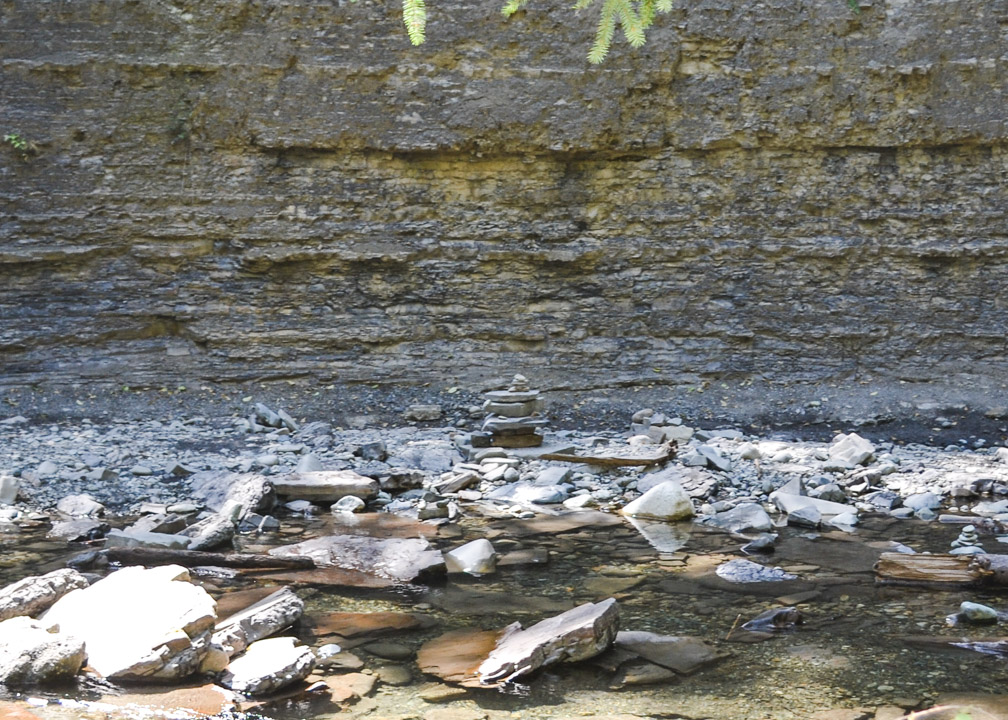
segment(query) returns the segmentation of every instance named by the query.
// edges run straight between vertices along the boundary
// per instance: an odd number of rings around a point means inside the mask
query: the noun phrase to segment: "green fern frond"
[[[657,0],[656,6],[658,11],[662,13],[669,13],[672,9],[672,0]]]
[[[505,17],[509,17],[527,5],[530,0],[508,0],[508,1],[501,10],[501,12]]]
[[[403,21],[412,44],[419,45],[423,43],[425,39],[426,11],[424,0],[403,0]]]
[[[611,46],[617,22],[616,4],[620,0],[605,0],[602,9],[593,45],[588,55],[589,63],[598,64],[604,60]]]
[[[581,10],[586,8],[592,4],[596,0],[576,0],[578,1],[571,7],[575,10]]]

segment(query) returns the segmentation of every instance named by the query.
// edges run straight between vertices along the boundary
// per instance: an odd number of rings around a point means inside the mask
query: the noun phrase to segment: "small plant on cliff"
[[[27,140],[21,135],[17,133],[6,133],[3,137],[3,143],[9,146],[20,155],[22,160],[27,162],[31,156],[37,152],[37,146],[32,142]]]

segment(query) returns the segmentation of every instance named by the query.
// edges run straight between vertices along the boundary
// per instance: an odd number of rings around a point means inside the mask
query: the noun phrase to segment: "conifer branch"
[[[407,31],[410,40],[413,45],[419,45],[423,43],[425,39],[426,11],[424,0],[403,0],[403,21]]]
[[[601,14],[593,45],[588,55],[589,63],[598,64],[602,62],[608,53],[615,31],[617,21],[615,4],[619,0],[605,0],[602,7]]]
[[[501,10],[501,12],[505,17],[509,17],[527,5],[530,0],[508,0],[508,1]],[[593,0],[587,0],[590,2]]]

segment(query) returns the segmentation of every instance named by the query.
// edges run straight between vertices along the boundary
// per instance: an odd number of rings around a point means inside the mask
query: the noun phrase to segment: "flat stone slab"
[[[379,538],[351,535],[331,535],[312,539],[300,543],[271,549],[268,554],[279,557],[302,556],[310,557],[318,566],[334,567],[397,582],[409,583],[432,574],[443,574],[445,570],[444,560],[440,551],[433,549],[426,540],[418,538]]]
[[[375,498],[380,490],[378,481],[359,474],[351,470],[337,470],[296,473],[274,477],[272,481],[274,488],[279,496],[325,502],[334,502],[347,495],[354,496],[366,501]]]
[[[413,630],[426,627],[433,622],[429,618],[411,613],[387,612],[360,613],[356,612],[335,612],[313,617],[308,624],[315,638],[335,635],[344,638],[382,635]]]
[[[556,662],[574,662],[594,657],[612,645],[618,629],[619,613],[615,600],[610,598],[598,603],[586,603],[561,614],[544,620],[524,630],[517,624],[510,626],[492,651],[476,670],[480,684],[502,684]]]

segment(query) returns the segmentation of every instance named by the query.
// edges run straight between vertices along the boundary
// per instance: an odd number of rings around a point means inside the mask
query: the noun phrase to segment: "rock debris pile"
[[[781,598],[804,597],[801,573],[767,562],[784,532],[852,535],[868,517],[949,525],[948,546],[915,569],[933,567],[933,557],[967,555],[940,570],[989,577],[970,557],[994,557],[1008,538],[1008,450],[876,444],[851,431],[824,443],[752,437],[735,428],[695,429],[673,414],[646,409],[634,414],[625,430],[547,431],[544,400],[517,374],[507,389],[486,393],[480,431],[440,428],[345,429],[257,404],[239,419],[37,426],[18,416],[0,422],[0,532],[11,536],[40,528],[79,551],[67,569],[21,579],[0,591],[0,676],[11,687],[56,681],[92,671],[114,681],[213,679],[223,706],[301,686],[300,692],[327,692],[337,703],[371,692],[376,681],[344,645],[373,623],[400,629],[431,626],[421,615],[304,618],[306,587],[399,588],[429,584],[448,573],[477,582],[513,568],[548,564],[550,554],[515,548],[514,537],[595,527],[622,527],[667,563],[680,563],[694,526],[733,539],[739,557],[721,556],[705,577],[711,587],[779,585]],[[464,688],[508,684],[548,664],[592,659],[612,674],[612,686],[668,681],[718,662],[726,653],[704,638],[658,634],[619,626],[618,583],[605,582],[596,601],[548,613],[537,624],[442,632],[405,653],[372,637],[367,644],[379,657],[414,659],[421,673]],[[239,578],[251,571],[275,585],[220,616],[216,599],[195,582],[196,577]],[[803,622],[800,609],[770,609],[728,634],[757,640],[792,631]],[[955,622],[999,622],[999,611],[963,604]],[[410,681],[410,671],[386,671],[388,684]],[[913,553],[912,548],[892,542],[872,555],[886,550]],[[307,522],[323,529],[299,538]]]

